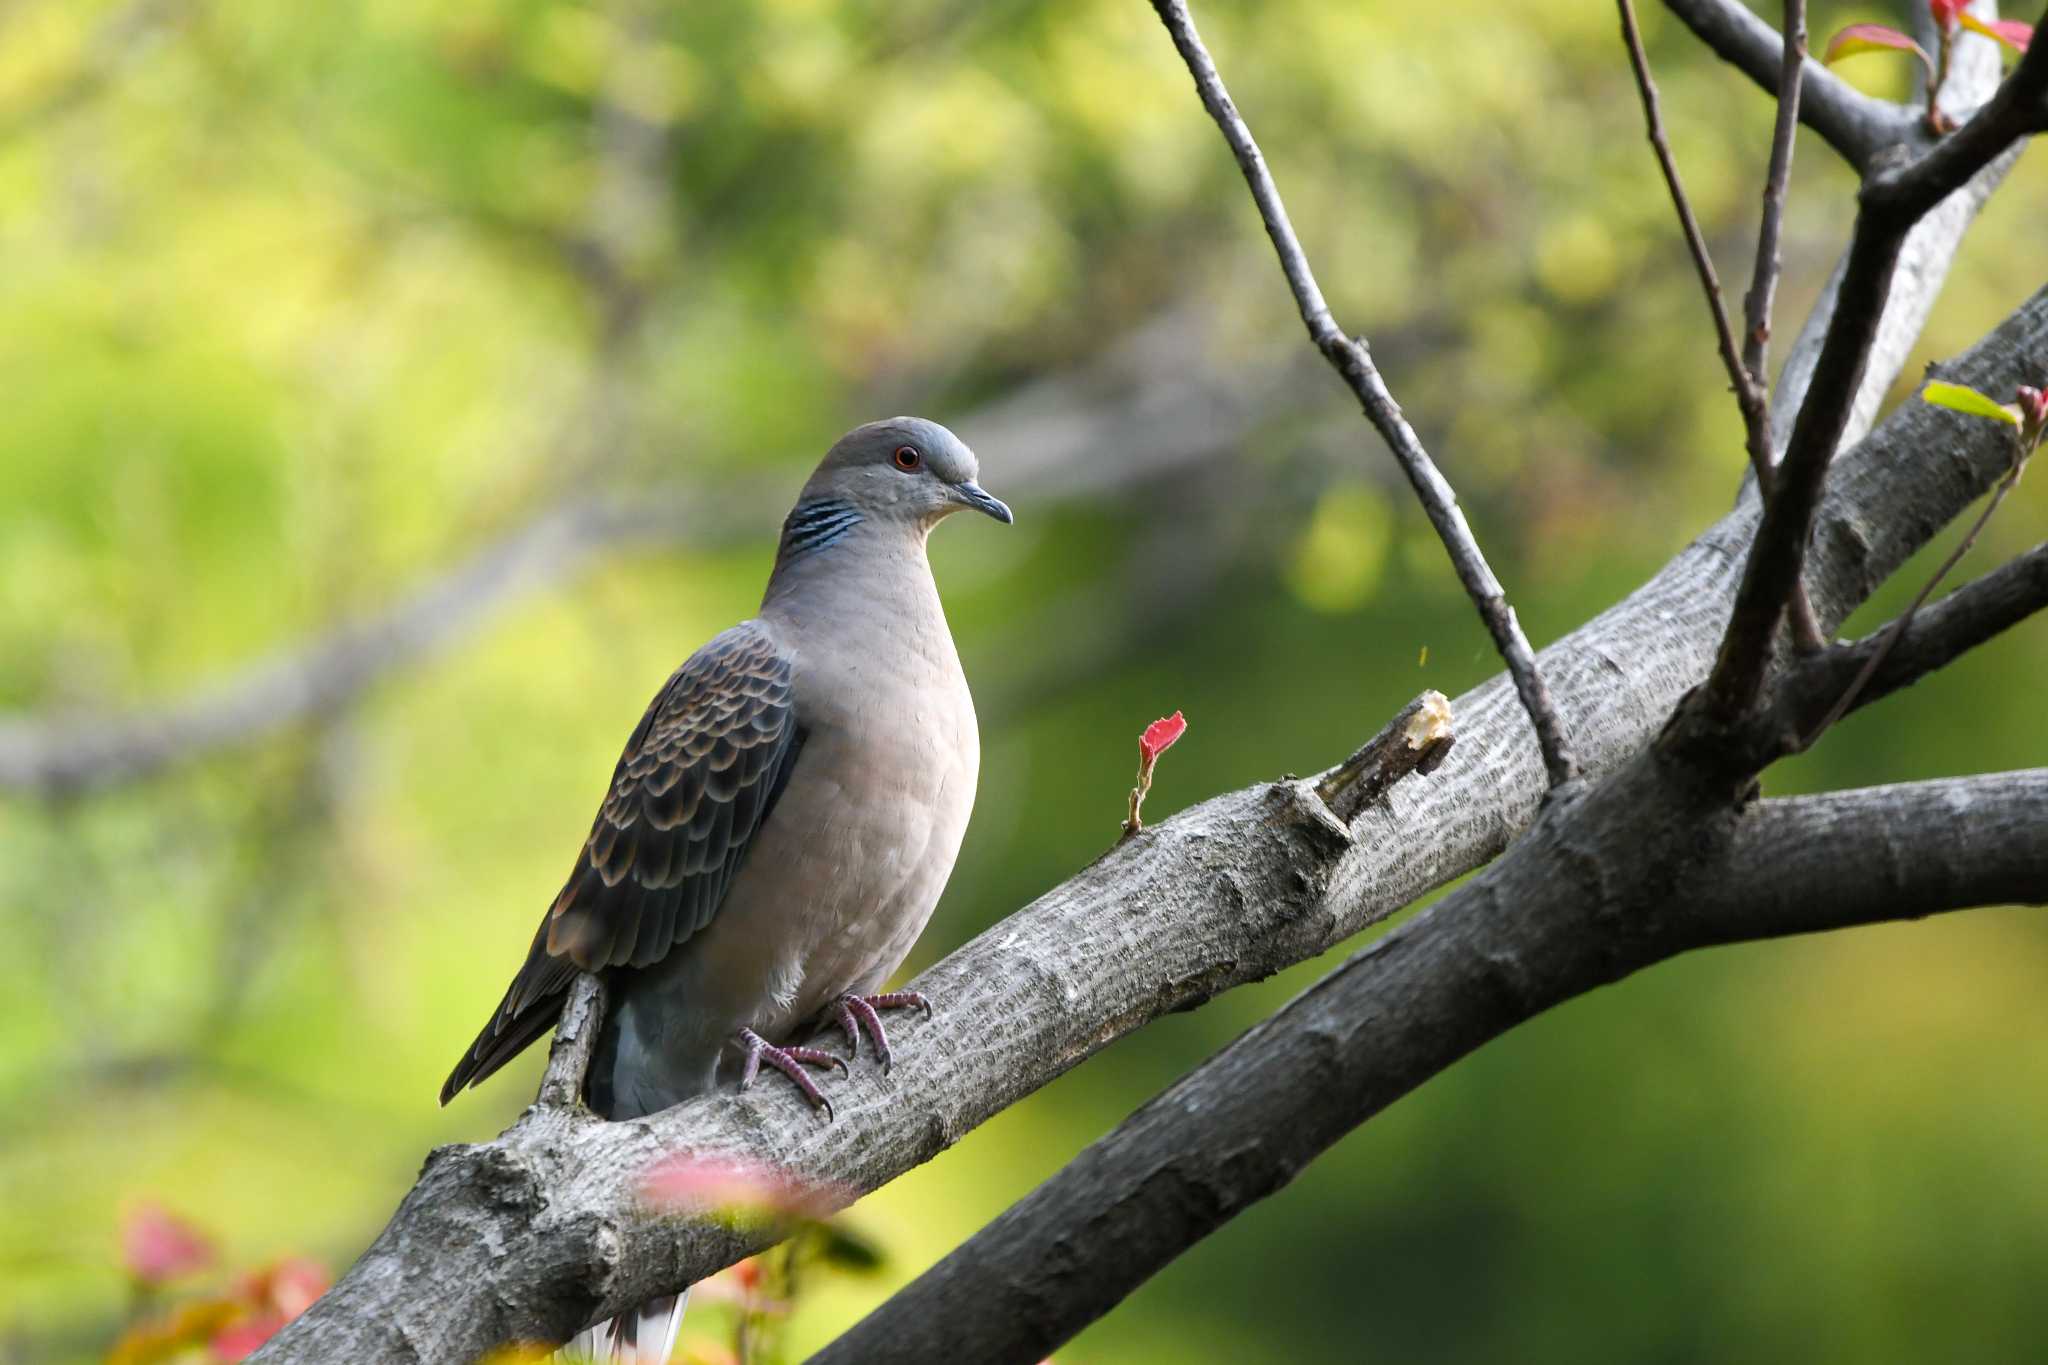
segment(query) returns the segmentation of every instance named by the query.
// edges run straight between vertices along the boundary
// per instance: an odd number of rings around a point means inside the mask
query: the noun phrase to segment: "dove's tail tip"
[[[572,1339],[556,1359],[573,1362],[600,1362],[610,1365],[667,1365],[673,1352],[689,1295],[686,1289],[682,1294],[649,1299],[632,1312],[591,1327]]]

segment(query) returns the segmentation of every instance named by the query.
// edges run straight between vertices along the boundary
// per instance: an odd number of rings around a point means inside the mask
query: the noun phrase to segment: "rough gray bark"
[[[1606,784],[1557,793],[1534,828],[1482,876],[1373,944],[1158,1097],[815,1357],[814,1365],[887,1360],[896,1365],[1024,1365],[1042,1359],[1207,1233],[1286,1184],[1331,1143],[1462,1056],[1539,1012],[1693,947],[1897,919],[1983,904],[2048,902],[2048,769],[1761,803],[1738,815],[1651,750]]]
[[[564,1109],[535,1109],[496,1142],[439,1149],[385,1231],[331,1292],[262,1351],[258,1361],[465,1361],[507,1339],[562,1340],[589,1321],[698,1279],[757,1247],[758,1234],[708,1221],[646,1218],[637,1198],[638,1176],[657,1158],[680,1152],[753,1157],[863,1193],[936,1154],[979,1123],[1145,1021],[1312,956],[1494,856],[1533,819],[1547,784],[1526,717],[1503,676],[1454,702],[1459,741],[1432,778],[1398,787],[1343,828],[1304,782],[1281,782],[1217,796],[1134,838],[933,967],[912,984],[941,1006],[936,1021],[903,1023],[891,1076],[860,1069],[837,1088],[838,1121],[821,1125],[793,1097],[769,1091],[708,1096],[642,1121],[607,1125]],[[1707,674],[1757,515],[1743,506],[1708,531],[1639,591],[1543,653],[1543,669],[1585,770],[1614,773],[1657,733],[1681,694]],[[1808,568],[1816,609],[1830,626],[2005,470],[2010,459],[2002,427],[1910,402],[1835,464]],[[2048,349],[2048,291],[2035,296],[1946,372],[1987,391],[2007,391]]]

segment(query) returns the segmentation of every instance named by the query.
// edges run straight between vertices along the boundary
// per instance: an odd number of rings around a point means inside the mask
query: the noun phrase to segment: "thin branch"
[[[2036,44],[1978,115],[1907,168],[1879,171],[1865,181],[1855,232],[1828,332],[1789,442],[1778,488],[1766,505],[1714,672],[1699,697],[1709,732],[1735,722],[1755,705],[1770,663],[1772,643],[1795,585],[1799,582],[1829,466],[1845,429],[1880,322],[1899,253],[1909,231],[1933,206],[1967,183],[2019,139],[2048,125],[2048,44]]]
[[[1647,132],[1669,192],[1711,316],[1722,361],[1747,421],[1752,411],[1763,410],[1764,396],[1744,365],[1739,344],[1731,326],[1716,268],[1690,202],[1664,130],[1659,94],[1642,43],[1632,0],[1617,0],[1623,37],[1644,111]],[[1768,490],[1770,469],[1767,458],[1757,463],[1757,474]]]
[[[1780,241],[1783,213],[1794,152],[1807,49],[1805,0],[1785,0],[1785,29],[1784,52],[1770,157],[1764,190],[1751,286],[1745,297],[1745,329],[1742,365],[1760,396],[1768,387],[1768,345],[1772,331],[1775,295],[1781,271]],[[1767,467],[1775,460],[1775,443],[1771,438],[1768,402],[1761,403],[1764,447],[1759,461]]]
[[[2048,769],[1759,804],[1742,819],[1699,819],[1650,760],[1621,775],[1593,796],[1558,802],[1496,867],[1367,948],[1171,1087],[813,1358],[813,1365],[887,1359],[897,1365],[973,1360],[993,1365],[1039,1361],[1208,1234],[1287,1183],[1329,1145],[1480,1045],[1548,1008],[1696,946],[1906,918],[2011,900],[2048,901]]]
[[[1643,107],[1648,135],[1677,214],[1710,313],[1723,366],[1735,394],[1746,432],[1745,446],[1760,489],[1767,499],[1775,486],[1769,401],[1760,369],[1749,366],[1735,337],[1714,263],[1686,191],[1665,133],[1658,90],[1643,46],[1632,0],[1617,0],[1623,37]],[[1763,228],[1771,254],[1759,257],[1757,291],[1775,286],[1777,212],[1782,206],[1784,184],[1774,147],[1771,179],[1766,191]],[[1794,590],[1793,621],[1801,649],[1818,649],[1824,642],[1802,585]],[[1751,322],[1751,339],[1768,326],[1767,304],[1761,320]],[[1790,124],[1783,121],[1787,146],[1784,170],[1789,171]],[[1788,61],[1794,86],[1793,96],[1796,103],[1797,63]]]
[[[1955,658],[2048,607],[2048,541],[1957,590],[1930,608],[1920,610],[1928,592],[1961,556],[1954,552],[1908,610],[1873,634],[1798,663],[1773,689],[1772,719],[1763,738],[1773,746],[1759,763],[1808,748],[1847,711],[1867,706],[1949,664]],[[2010,477],[1998,486],[2001,491],[2012,486]],[[1988,519],[1988,507],[1972,534]]]
[[[1803,75],[1799,117],[1859,172],[1867,172],[1885,151],[1903,142],[1924,141],[1917,112],[1860,93],[1808,56],[1801,64]],[[1666,7],[1721,57],[1749,75],[1762,89],[1776,93],[1781,87],[1785,45],[1780,35],[1737,0],[1665,0]]]
[[[1205,107],[1217,123],[1246,180],[1310,336],[1352,390],[1407,476],[1507,667],[1534,728],[1552,787],[1574,779],[1578,765],[1533,651],[1502,588],[1476,542],[1450,485],[1434,464],[1385,385],[1363,340],[1348,335],[1338,326],[1319,287],[1260,150],[1226,90],[1214,61],[1199,37],[1185,0],[1152,0],[1192,77]]]
[[[1996,486],[1978,517],[1951,552],[1930,576],[1905,610],[1888,628],[1870,651],[1867,660],[1834,704],[1806,735],[1802,748],[1810,747],[1852,707],[1872,677],[1914,622],[1914,618],[1929,597],[1972,547],[2004,499],[2016,485],[2022,466],[2016,463],[2012,472]]]

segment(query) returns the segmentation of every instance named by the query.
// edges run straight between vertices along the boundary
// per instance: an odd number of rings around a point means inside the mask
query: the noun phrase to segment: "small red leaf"
[[[1823,62],[1828,65],[1850,56],[1887,50],[1910,51],[1932,70],[1932,62],[1925,51],[1909,36],[1887,26],[1876,24],[1854,24],[1841,30],[1833,36],[1823,54]]]
[[[1181,712],[1177,711],[1170,716],[1156,720],[1146,727],[1140,738],[1141,759],[1145,767],[1149,768],[1159,755],[1174,744],[1185,732],[1187,724]]]
[[[2027,51],[2034,31],[2033,26],[2022,21],[2008,20],[1981,20],[1965,11],[1960,18],[1962,26],[1985,36],[1992,38],[2022,54]]]
[[[1967,8],[1968,0],[1928,0],[1929,13],[1939,27],[1945,32],[1951,34],[1955,32],[1959,17]]]
[[[123,1219],[120,1236],[124,1266],[133,1278],[152,1288],[204,1269],[212,1264],[216,1254],[210,1241],[193,1226],[152,1201],[135,1206]]]

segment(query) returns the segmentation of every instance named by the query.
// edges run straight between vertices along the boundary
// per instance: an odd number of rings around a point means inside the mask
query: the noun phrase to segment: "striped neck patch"
[[[779,559],[785,563],[836,543],[863,520],[862,514],[849,502],[838,498],[822,498],[798,503],[784,523]]]

